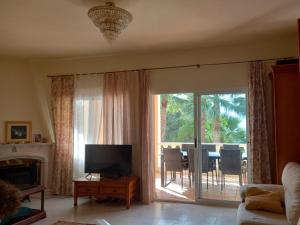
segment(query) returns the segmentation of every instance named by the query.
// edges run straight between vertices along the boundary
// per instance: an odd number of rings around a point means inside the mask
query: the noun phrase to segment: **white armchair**
[[[240,225],[300,225],[300,165],[296,163],[291,162],[286,165],[283,172],[282,177],[282,181],[283,185],[261,184],[256,184],[246,185],[241,187],[241,194],[242,202],[238,208],[237,217],[237,224]],[[247,210],[244,203],[246,190],[250,187],[257,187],[268,190],[273,191],[279,191],[281,197],[281,201],[285,208],[285,214],[279,214],[263,211],[251,210]]]

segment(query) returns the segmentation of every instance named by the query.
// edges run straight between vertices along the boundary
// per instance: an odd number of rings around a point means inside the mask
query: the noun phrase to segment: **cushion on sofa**
[[[245,204],[245,208],[249,210],[262,210],[277,213],[283,213],[284,211],[283,207],[282,207],[280,199],[280,195],[278,192],[268,191],[256,187],[252,187],[247,190]]]
[[[275,191],[279,193],[280,195],[280,200],[282,204],[285,204],[284,197],[284,189],[282,185],[268,184],[247,184],[249,185],[244,185],[241,187],[240,188],[240,193],[243,203],[245,200],[246,194],[249,188],[257,187],[258,188],[263,189],[267,191]]]
[[[285,197],[285,202],[286,214],[288,222],[292,225],[296,225],[300,216],[300,165],[296,163],[290,162],[285,167],[282,176],[282,182],[284,187]]]
[[[263,211],[251,210],[247,210],[245,207],[245,203],[241,203],[238,210],[237,215],[237,225],[289,225],[287,222],[285,214],[277,214],[269,212]]]

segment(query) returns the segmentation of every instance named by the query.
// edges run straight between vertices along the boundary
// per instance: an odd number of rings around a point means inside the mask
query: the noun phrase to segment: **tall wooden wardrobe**
[[[277,65],[273,66],[272,80],[273,86],[273,118],[275,131],[274,131],[276,175],[277,183],[281,183],[281,177],[283,169],[287,162],[296,162],[300,163],[300,72],[299,74],[300,68],[299,63],[295,64]],[[299,54],[300,52],[300,19],[298,20],[299,42]]]

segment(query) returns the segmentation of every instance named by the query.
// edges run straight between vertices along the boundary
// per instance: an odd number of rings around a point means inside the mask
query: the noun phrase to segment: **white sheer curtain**
[[[141,193],[141,198],[144,203],[148,203],[152,201],[154,188],[153,184],[154,164],[152,153],[150,147],[150,85],[149,77],[144,70],[139,71],[132,71],[112,73],[107,73],[103,76],[99,75],[78,77],[75,79],[74,110],[74,178],[78,178],[84,176],[84,162],[85,144],[93,143],[94,144],[133,144],[133,159],[132,163],[133,169],[133,174],[140,177]]]
[[[103,143],[103,133],[101,132],[103,125],[103,82],[103,75],[91,75],[89,76],[84,76],[76,77],[75,81],[74,108],[74,169],[73,178],[79,178],[84,176],[84,166],[85,148],[85,144],[96,144]]]

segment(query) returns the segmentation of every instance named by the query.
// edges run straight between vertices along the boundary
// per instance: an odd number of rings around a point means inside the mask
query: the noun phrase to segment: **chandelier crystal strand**
[[[115,6],[115,4],[111,2],[107,2],[106,5],[102,6],[96,6],[92,8],[88,11],[88,15],[89,17],[93,22],[95,26],[99,28],[104,37],[110,42],[114,41],[133,19],[132,15],[127,11],[121,8]]]

